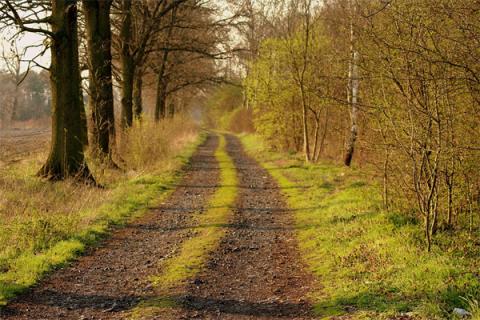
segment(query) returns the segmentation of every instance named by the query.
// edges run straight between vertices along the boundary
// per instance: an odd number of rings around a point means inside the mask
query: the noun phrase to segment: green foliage
[[[221,129],[227,129],[229,125],[232,114],[236,109],[242,106],[243,102],[243,93],[240,86],[226,85],[222,85],[215,89],[206,102],[207,110],[207,124],[211,127]]]
[[[270,145],[277,149],[299,152],[303,146],[303,122],[302,107],[304,103],[307,111],[308,134],[311,138],[313,150],[316,135],[330,135],[329,128],[334,114],[341,114],[340,103],[333,98],[334,91],[344,83],[340,80],[344,73],[344,69],[341,63],[341,56],[334,50],[332,42],[327,36],[325,27],[320,23],[313,26],[307,44],[305,32],[301,27],[292,34],[276,38],[266,38],[261,44],[260,51],[256,60],[251,63],[249,73],[244,82],[249,102],[253,107],[254,113],[254,123],[256,131],[266,139]],[[318,133],[314,130],[318,125]]]
[[[464,298],[480,296],[480,280],[477,273],[480,254],[476,249],[446,252],[436,245],[431,253],[424,252],[422,235],[416,220],[403,218],[396,212],[387,212],[382,209],[379,187],[358,170],[345,168],[326,163],[315,165],[304,165],[298,158],[265,151],[262,139],[249,135],[242,138],[247,150],[261,162],[277,180],[288,200],[288,204],[295,212],[296,232],[303,258],[319,282],[319,288],[312,291],[311,298],[315,303],[315,310],[319,315],[328,316],[348,314],[354,319],[379,319],[407,312],[428,319],[449,319],[454,307],[466,308],[478,314],[478,300]],[[468,243],[468,239],[456,238],[457,246]]]
[[[397,0],[383,7],[378,2],[332,1],[313,10],[293,5],[283,13],[288,20],[287,28],[262,39],[258,54],[250,63],[244,84],[249,102],[254,107],[254,123],[256,130],[272,149],[296,153],[308,151],[303,145],[308,143],[310,160],[325,159],[344,160],[346,145],[354,146],[354,165],[368,166],[370,178],[384,183],[383,194],[384,204],[399,212],[391,220],[400,225],[413,219],[417,228],[423,228],[425,247],[429,251],[433,242],[443,250],[458,250],[463,253],[473,251],[464,247],[473,247],[478,243],[480,203],[478,199],[480,186],[478,112],[480,100],[479,51],[472,38],[479,39],[480,31],[478,3],[472,0],[446,1],[417,0]],[[352,87],[354,68],[359,70],[358,114],[353,112]],[[464,242],[467,232],[472,240]],[[353,140],[350,132],[358,132]],[[458,243],[465,244],[460,249]]]

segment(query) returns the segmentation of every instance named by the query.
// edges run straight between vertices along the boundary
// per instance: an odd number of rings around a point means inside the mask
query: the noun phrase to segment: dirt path
[[[237,137],[227,136],[227,151],[237,168],[239,185],[239,192],[232,222],[228,227],[227,234],[218,247],[209,257],[203,272],[184,284],[166,293],[177,302],[177,307],[165,310],[164,314],[149,319],[310,319],[311,306],[304,300],[312,280],[303,270],[292,228],[293,221],[292,212],[287,209],[278,187],[271,176],[244,152]],[[219,178],[218,163],[213,155],[219,139],[211,136],[194,157],[183,181],[163,205],[126,228],[118,231],[98,249],[93,250],[71,266],[55,273],[38,286],[9,305],[0,319],[126,319],[129,311],[141,301],[155,297],[155,291],[149,283],[148,276],[160,274],[158,261],[172,255],[190,235],[188,226],[194,212],[204,209],[206,202],[213,193]]]
[[[164,257],[170,256],[189,235],[185,226],[190,223],[190,218],[193,213],[203,209],[206,202],[215,189],[219,176],[218,165],[214,155],[219,138],[211,136],[199,149],[188,166],[182,182],[163,205],[147,214],[127,227],[117,231],[99,248],[93,249],[71,266],[56,272],[36,287],[7,306],[0,315],[0,319],[77,319],[124,319],[127,312],[140,301],[149,298],[153,293],[153,289],[149,283],[148,276],[158,274],[158,262]]]
[[[239,194],[232,224],[227,235],[222,241],[218,250],[211,255],[204,271],[194,279],[192,279],[187,287],[177,289],[175,294],[182,308],[170,312],[169,316],[164,315],[156,319],[311,319],[311,306],[304,300],[312,280],[303,270],[292,230],[292,212],[288,211],[277,185],[271,176],[251,158],[245,154],[239,140],[232,136],[227,136],[227,151],[237,167],[239,179]]]

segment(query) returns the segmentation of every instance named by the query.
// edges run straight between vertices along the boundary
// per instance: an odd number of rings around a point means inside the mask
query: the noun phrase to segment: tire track
[[[267,171],[245,153],[239,139],[233,136],[227,136],[227,151],[237,167],[239,183],[239,193],[234,214],[234,219],[218,250],[211,255],[205,269],[177,296],[182,310],[174,310],[174,319],[312,319],[311,306],[305,299],[313,280],[304,270],[294,236],[292,211],[288,210],[277,184]]]

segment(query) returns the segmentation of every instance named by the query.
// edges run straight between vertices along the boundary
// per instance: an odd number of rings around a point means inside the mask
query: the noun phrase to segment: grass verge
[[[33,176],[39,165],[39,159],[29,159],[15,165],[2,168],[0,176],[0,191],[2,195],[0,203],[0,307],[27,288],[35,284],[47,273],[66,264],[84,251],[86,247],[94,245],[107,236],[114,227],[123,225],[146,212],[149,207],[162,200],[172,191],[171,187],[181,176],[180,169],[189,159],[205,135],[198,135],[198,130],[176,132],[181,139],[172,140],[170,155],[157,160],[156,167],[152,164],[143,170],[130,170],[125,173],[101,171],[97,170],[97,175],[105,186],[105,190],[76,184],[70,181],[54,183],[46,182]],[[153,139],[149,143],[153,144],[159,142]]]
[[[247,135],[241,137],[245,148],[275,177],[287,198],[289,206],[295,211],[296,233],[302,255],[310,270],[319,280],[322,288],[310,294],[317,315],[328,319],[342,314],[347,319],[390,319],[400,316],[422,319],[453,319],[452,311],[456,307],[472,311],[474,319],[479,319],[478,302],[480,296],[479,249],[465,244],[472,242],[461,235],[442,235],[446,238],[456,238],[455,250],[445,251],[437,245],[431,254],[425,251],[421,226],[418,221],[396,212],[387,212],[381,209],[381,198],[378,186],[359,171],[326,163],[307,165],[297,157],[268,151],[260,138],[254,135]],[[437,243],[442,243],[441,235]]]
[[[190,279],[200,272],[210,253],[215,250],[227,230],[226,226],[232,217],[232,208],[235,202],[237,194],[237,179],[235,165],[225,150],[226,143],[225,138],[221,134],[220,143],[215,155],[220,168],[220,179],[219,186],[208,203],[206,212],[196,214],[194,218],[193,236],[183,243],[177,255],[165,260],[161,264],[162,273],[151,279],[158,293],[158,297],[141,303],[132,312],[132,319],[150,318],[163,311],[167,308],[177,308],[176,300],[168,297],[168,291]]]

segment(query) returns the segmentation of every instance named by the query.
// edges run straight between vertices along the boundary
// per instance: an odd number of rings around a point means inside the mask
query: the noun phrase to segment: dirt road
[[[193,279],[171,290],[170,298],[177,301],[177,307],[157,316],[147,319],[310,319],[311,305],[304,299],[313,280],[305,273],[299,257],[292,229],[292,212],[288,210],[277,186],[272,177],[253,160],[245,154],[238,139],[227,135],[227,152],[234,162],[238,173],[239,189],[233,220],[228,226],[228,232],[215,251],[209,255],[204,270]],[[219,169],[214,154],[218,141],[217,137],[211,135],[194,156],[182,182],[162,206],[155,209],[131,225],[117,232],[99,248],[92,250],[72,265],[56,272],[32,290],[11,303],[1,314],[0,319],[126,319],[132,308],[141,301],[155,296],[155,292],[148,280],[149,276],[160,273],[158,261],[175,254],[182,242],[190,237],[188,225],[193,214],[205,208],[218,183]]]

